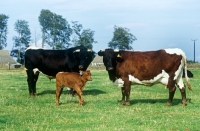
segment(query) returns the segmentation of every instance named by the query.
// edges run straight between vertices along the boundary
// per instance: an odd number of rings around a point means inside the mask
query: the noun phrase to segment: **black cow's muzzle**
[[[79,65],[79,69],[83,69],[83,65]]]

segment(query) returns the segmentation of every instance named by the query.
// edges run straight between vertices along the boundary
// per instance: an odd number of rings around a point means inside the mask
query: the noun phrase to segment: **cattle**
[[[31,96],[37,96],[36,91],[36,84],[40,72],[46,75],[49,79],[55,78],[55,77],[58,72],[79,72],[79,70],[81,70],[85,71],[91,62],[94,58],[95,54],[95,52],[81,45],[81,46],[74,47],[64,50],[46,50],[37,48],[33,48],[31,47],[26,50],[25,55],[25,65],[27,76],[27,80],[29,92],[30,97]]]
[[[194,75],[193,74],[191,71],[187,70],[187,75],[189,78],[193,78]],[[185,74],[183,69],[183,78],[185,78]]]
[[[86,70],[88,71],[80,71],[80,74],[75,72],[61,72],[57,73],[56,78],[56,105],[59,105],[59,101],[61,93],[62,93],[63,87],[67,86],[67,87],[71,88],[76,91],[77,94],[79,99],[79,105],[83,105],[84,103],[84,101],[82,95],[82,90],[83,90],[85,86],[87,81],[92,81],[91,73],[90,70]]]
[[[116,85],[121,88],[122,92],[122,96],[121,105],[130,105],[130,94],[131,84],[140,84],[144,85],[151,86],[158,83],[165,84],[163,85],[169,89],[169,96],[167,106],[171,106],[172,102],[176,88],[176,85],[180,90],[182,98],[182,104],[184,107],[187,103],[186,96],[186,89],[182,79],[183,69],[187,70],[187,66],[185,53],[181,49],[176,48],[172,49],[164,49],[153,51],[139,52],[141,51],[130,51],[116,50],[110,49],[100,50],[98,53],[99,56],[103,56],[103,62],[109,75],[109,79]],[[192,90],[187,73],[185,71],[186,82],[189,90]]]

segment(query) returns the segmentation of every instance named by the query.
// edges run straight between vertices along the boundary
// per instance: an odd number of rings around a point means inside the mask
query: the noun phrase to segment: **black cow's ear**
[[[99,56],[104,56],[105,52],[105,51],[100,50],[98,53]]]

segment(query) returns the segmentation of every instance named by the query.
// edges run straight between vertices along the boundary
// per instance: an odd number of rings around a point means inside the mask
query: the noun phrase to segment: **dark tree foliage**
[[[81,29],[84,27],[76,21],[73,21],[72,24],[73,24],[72,29],[73,29],[73,33],[74,33],[72,42],[73,42],[75,46],[83,45],[88,48],[91,49],[93,48],[93,43],[97,43],[94,39],[94,31],[93,31],[89,29]]]
[[[3,14],[0,14],[0,50],[1,50],[7,46],[7,41],[6,43],[7,39],[8,30],[7,27],[7,22],[9,17]]]
[[[42,34],[43,47],[44,47],[44,43],[47,43],[53,49],[65,49],[69,47],[70,45],[69,40],[70,42],[70,37],[72,33],[72,28],[71,30],[70,26],[66,20],[67,19],[62,18],[62,16],[51,12],[52,11],[46,10],[41,10],[41,12],[39,18],[39,22],[41,26]]]
[[[133,48],[132,49],[131,45],[133,42],[133,41],[137,40],[135,36],[130,33],[129,34],[129,29],[120,27],[114,26],[114,30],[113,35],[114,35],[111,41],[111,42],[108,43],[108,46],[111,48],[115,49],[128,50],[132,50]]]
[[[27,47],[28,47],[31,40],[31,33],[29,27],[28,22],[24,20],[17,20],[15,23],[14,27],[16,32],[18,33],[18,36],[14,36],[13,39],[14,42],[12,51],[11,52],[11,56],[15,57],[17,58],[17,62],[21,63],[22,65],[24,62],[24,54]]]

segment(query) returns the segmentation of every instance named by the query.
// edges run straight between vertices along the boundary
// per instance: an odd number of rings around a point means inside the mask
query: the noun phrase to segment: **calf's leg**
[[[75,85],[74,89],[77,93],[79,101],[79,105],[83,105],[84,103],[83,97],[82,96],[82,92],[80,88],[76,86]]]
[[[56,105],[58,106],[59,105],[59,101],[63,88],[64,87],[62,87],[58,84],[56,84]]]

